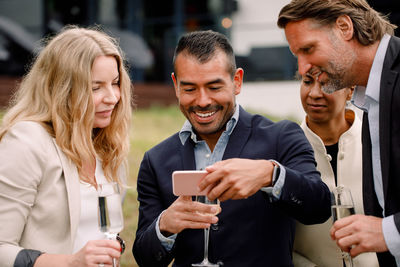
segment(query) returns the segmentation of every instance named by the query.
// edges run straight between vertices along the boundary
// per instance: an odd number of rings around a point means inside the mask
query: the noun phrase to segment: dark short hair
[[[204,63],[209,61],[215,54],[217,50],[220,50],[226,54],[228,61],[227,70],[233,78],[236,70],[236,65],[234,53],[231,45],[227,37],[220,33],[209,30],[205,31],[198,31],[190,32],[185,34],[181,37],[175,50],[173,60],[173,66],[176,73],[176,67],[175,62],[178,54],[184,52],[188,54],[197,58],[200,63]]]
[[[393,25],[388,21],[387,17],[382,15],[369,6],[365,0],[293,0],[281,9],[277,23],[280,28],[285,28],[289,22],[294,22],[306,19],[311,19],[322,26],[331,25],[336,22],[337,18],[342,15],[346,15],[350,17],[353,23],[354,31],[354,36],[361,44],[366,46],[374,43],[382,38],[385,33],[392,35],[394,34],[394,30],[397,26]]]

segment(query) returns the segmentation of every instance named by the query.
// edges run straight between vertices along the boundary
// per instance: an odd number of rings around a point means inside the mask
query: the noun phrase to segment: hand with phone
[[[172,176],[173,192],[178,198],[162,213],[159,224],[159,227],[162,234],[167,237],[180,232],[185,229],[204,229],[210,227],[210,225],[218,222],[218,218],[216,215],[222,210],[218,205],[210,205],[192,200],[192,196],[204,196],[207,192],[207,188],[199,190],[198,185],[201,179],[202,179],[209,173],[206,171],[175,171]]]
[[[202,229],[210,227],[210,225],[218,222],[218,217],[216,216],[220,211],[220,207],[213,205],[209,205],[195,201],[193,201],[191,196],[179,196],[162,214],[159,223],[159,227],[162,234],[166,237],[170,236],[170,235],[179,233],[185,229]]]
[[[231,199],[244,199],[249,197],[256,193],[263,187],[267,187],[272,185],[272,181],[274,169],[274,163],[269,160],[255,160],[238,158],[234,158],[217,162],[211,166],[207,167],[206,170],[210,173],[200,181],[198,185],[200,191],[207,189],[207,197],[212,200],[217,198],[222,202]]]
[[[207,171],[203,170],[185,170],[181,171],[174,171],[172,175],[173,194],[177,196],[203,196],[207,194],[207,189],[199,190],[198,183],[199,185],[200,180],[204,178],[208,173]]]

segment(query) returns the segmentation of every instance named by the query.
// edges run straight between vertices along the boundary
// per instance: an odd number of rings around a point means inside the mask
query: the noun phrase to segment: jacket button
[[[157,254],[156,259],[159,261],[161,261],[163,256],[163,254],[160,250]]]
[[[219,230],[219,228],[218,223],[214,223],[216,224],[212,224],[211,227],[212,230],[215,231]]]

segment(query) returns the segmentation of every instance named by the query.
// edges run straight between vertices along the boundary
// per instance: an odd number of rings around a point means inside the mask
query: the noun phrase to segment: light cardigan
[[[364,214],[362,192],[362,155],[361,132],[361,121],[353,110],[346,109],[346,120],[352,124],[350,128],[340,136],[338,144],[337,165],[337,183],[350,189],[352,193],[356,214]],[[329,231],[333,222],[331,218],[322,224],[312,225],[307,226],[300,223],[296,223],[296,232],[294,248],[296,252],[307,258],[319,266],[330,267],[335,267],[342,266],[341,253],[339,248],[334,241],[330,238]],[[321,138],[312,131],[307,125],[305,120],[303,120],[301,127],[314,150],[318,170],[320,171],[322,180],[327,184],[331,191],[335,186],[335,182],[334,173],[330,164],[331,156],[327,154],[325,146]],[[377,260],[376,253],[365,253],[353,258],[354,267],[368,267],[379,266]]]
[[[18,252],[24,248],[37,250],[48,253],[61,254],[71,254],[79,223],[81,201],[80,194],[79,178],[76,166],[70,161],[57,145],[55,141],[39,123],[26,121],[15,124],[0,141],[0,267],[12,267]],[[121,180],[125,180],[125,173],[120,172]]]

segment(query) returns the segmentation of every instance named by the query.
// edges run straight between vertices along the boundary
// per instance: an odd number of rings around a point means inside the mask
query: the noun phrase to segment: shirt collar
[[[365,101],[366,96],[370,98],[379,103],[379,99],[380,85],[383,66],[384,61],[389,42],[390,39],[390,35],[386,34],[382,37],[376,53],[374,59],[369,75],[368,81],[366,87],[362,86],[357,86],[353,95],[352,101],[354,105],[360,108],[365,109],[366,102]]]
[[[373,99],[378,102],[379,102],[379,91],[382,72],[384,60],[388,45],[390,38],[389,34],[385,34],[380,42],[371,68],[365,94]]]
[[[193,128],[191,124],[188,120],[186,120],[183,125],[179,133],[179,137],[181,141],[182,145],[184,145],[187,140],[188,137],[190,136],[192,140],[196,143],[198,142],[197,137],[197,136],[193,130]],[[231,118],[227,123],[225,132],[229,135],[231,134],[237,123],[239,118],[239,106],[240,105],[236,104],[234,113]]]

